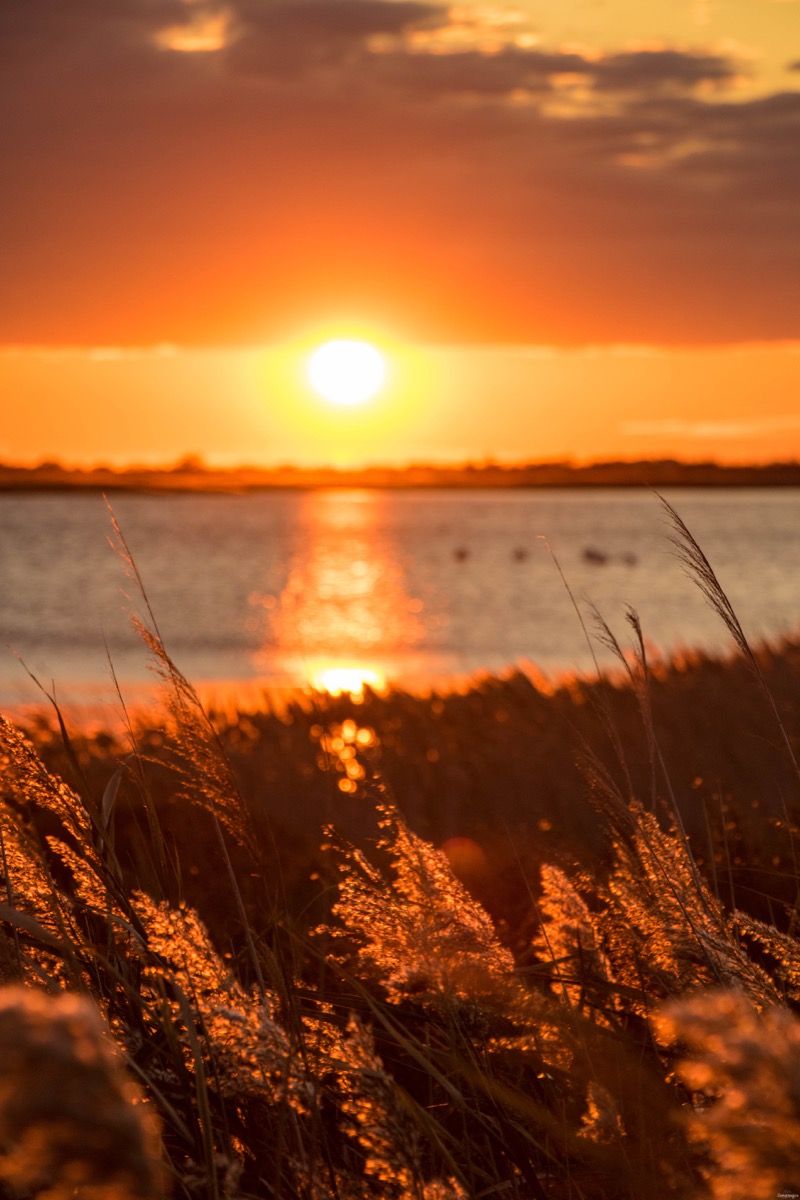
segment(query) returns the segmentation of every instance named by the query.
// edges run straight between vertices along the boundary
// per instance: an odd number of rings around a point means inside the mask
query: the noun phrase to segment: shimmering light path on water
[[[355,687],[360,680],[418,685],[529,662],[548,674],[592,667],[583,630],[547,546],[551,547],[590,627],[592,603],[626,642],[625,606],[637,607],[648,639],[663,650],[728,647],[727,635],[677,563],[658,498],[644,489],[518,491],[357,491],[280,492],[243,495],[118,495],[112,503],[145,583],[169,652],[192,680]],[[126,611],[137,604],[131,584],[108,542],[110,522],[101,496],[33,493],[0,495],[0,639],[48,683],[55,679],[61,696],[110,695],[106,642],[120,680],[131,684],[148,679],[145,652],[130,629]],[[717,570],[749,635],[756,639],[797,631],[800,620],[800,493],[793,490],[678,490],[668,493]],[[34,694],[24,672],[8,649],[0,659],[0,696],[5,703]]]

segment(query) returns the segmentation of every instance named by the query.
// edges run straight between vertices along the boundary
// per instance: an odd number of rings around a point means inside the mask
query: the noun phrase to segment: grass
[[[166,651],[153,616],[141,631],[164,685],[165,707],[114,731],[71,730],[57,711],[20,727],[1,721],[0,846],[0,1184],[8,1196],[155,1197],[447,1200],[636,1200],[665,1197],[739,1200],[800,1192],[800,945],[797,939],[800,687],[800,644],[753,650],[702,552],[673,515],[684,562],[732,632],[736,657],[650,664],[635,614],[620,677],[573,682],[547,696],[523,676],[484,680],[462,695],[300,696],[285,709],[231,714],[206,712]]]

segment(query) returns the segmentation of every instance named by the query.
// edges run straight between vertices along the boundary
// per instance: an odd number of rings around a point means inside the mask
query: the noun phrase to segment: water
[[[237,681],[257,686],[312,682],[330,688],[391,680],[414,686],[530,663],[550,674],[592,666],[583,630],[549,550],[549,544],[587,621],[592,602],[626,643],[625,606],[637,608],[650,643],[666,652],[698,647],[715,650],[729,647],[728,636],[675,559],[658,499],[646,490],[468,490],[278,492],[244,495],[119,495],[112,503],[145,585],[168,650],[185,673],[197,683]],[[0,647],[10,647],[64,699],[111,696],[106,646],[122,684],[134,687],[148,678],[146,653],[130,627],[129,612],[142,607],[118,557],[109,546],[110,523],[103,499],[95,495],[29,493],[0,495]],[[797,633],[800,619],[800,492],[789,490],[678,490],[668,494],[705,550],[752,639]],[[0,700],[6,703],[31,699],[36,691],[10,649],[0,651]]]

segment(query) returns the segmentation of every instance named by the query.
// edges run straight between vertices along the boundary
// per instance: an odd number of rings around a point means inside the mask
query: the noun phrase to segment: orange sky
[[[0,353],[0,390],[15,399],[0,433],[0,460],[31,463],[57,457],[71,464],[169,463],[192,452],[215,464],[305,465],[503,460],[674,457],[735,462],[800,458],[800,343],[685,349],[602,347],[573,350],[520,347],[388,347],[389,378],[380,396],[355,409],[335,408],[315,395],[304,377],[305,342],[284,348],[121,351],[46,350]]]
[[[451,6],[415,0],[6,0],[0,12],[0,148],[6,179],[0,242],[0,457],[22,462],[58,456],[72,462],[168,461],[191,451],[218,462],[384,461],[677,455],[735,460],[800,456],[800,271],[800,85],[797,0],[721,0],[689,3],[557,0]],[[298,355],[320,331],[343,321],[384,341],[391,365],[389,386],[376,401],[347,416],[324,408],[296,378]]]

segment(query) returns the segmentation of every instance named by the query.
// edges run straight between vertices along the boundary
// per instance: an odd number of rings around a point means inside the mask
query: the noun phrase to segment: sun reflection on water
[[[404,656],[423,640],[422,601],[408,593],[403,565],[384,520],[382,495],[366,490],[308,492],[303,498],[299,520],[303,536],[298,538],[280,596],[254,596],[251,601],[259,609],[264,631],[262,643],[255,655],[255,666],[273,674],[277,668],[290,677],[304,679],[314,688],[335,694],[348,693],[357,698],[368,687],[381,691],[387,684],[387,660]]]
[[[362,697],[366,686],[377,691],[385,690],[387,683],[385,673],[373,667],[364,665],[335,663],[322,664],[308,663],[308,681],[315,689],[335,695],[347,693],[354,697]]]

